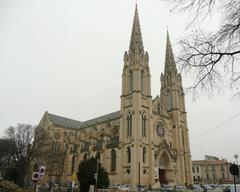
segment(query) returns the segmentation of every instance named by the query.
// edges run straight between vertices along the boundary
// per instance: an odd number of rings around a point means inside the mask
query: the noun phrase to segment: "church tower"
[[[161,101],[166,108],[168,113],[170,116],[172,124],[172,146],[173,151],[176,151],[176,155],[175,162],[176,170],[175,177],[176,183],[188,184],[192,184],[192,167],[190,150],[189,143],[189,136],[187,122],[187,115],[185,107],[185,101],[182,83],[182,79],[181,74],[177,72],[176,66],[168,32],[167,31],[167,36],[165,58],[165,64],[164,73],[161,74],[161,88],[160,95]]]
[[[122,82],[121,105],[120,110],[85,121],[74,120],[46,112],[38,126],[48,131],[49,137],[49,149],[58,158],[52,158],[44,157],[43,162],[47,167],[45,176],[48,181],[55,174],[57,183],[67,183],[72,177],[77,169],[77,165],[82,162],[93,157],[97,158],[109,174],[110,184],[127,184],[135,187],[139,184],[149,187],[158,189],[163,184],[192,184],[192,168],[187,121],[187,116],[181,75],[177,70],[171,45],[168,32],[167,35],[164,73],[161,74],[161,84],[160,97],[158,94],[153,100],[151,93],[151,78],[149,66],[149,58],[148,53],[144,50],[137,5],[135,9],[129,48],[124,54],[124,62],[122,74]],[[56,171],[48,171],[53,169]]]
[[[132,29],[130,44],[128,52],[125,52],[124,57],[124,64],[122,76],[122,84],[121,107],[120,130],[121,156],[121,183],[125,183],[135,185],[139,183],[149,185],[148,176],[150,171],[151,153],[151,146],[149,145],[153,133],[151,127],[152,107],[151,84],[151,77],[149,67],[149,60],[148,53],[144,51],[138,13],[137,5],[136,5]],[[138,177],[140,173],[141,177]]]

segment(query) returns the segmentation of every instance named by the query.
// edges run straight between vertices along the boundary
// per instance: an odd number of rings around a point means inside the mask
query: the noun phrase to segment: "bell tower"
[[[176,158],[176,179],[177,183],[188,184],[192,184],[192,167],[190,150],[189,141],[189,136],[187,122],[187,115],[185,107],[185,98],[182,83],[182,79],[181,74],[177,72],[176,66],[168,32],[167,31],[167,36],[165,58],[165,66],[164,73],[161,74],[161,87],[160,96],[163,103],[171,117],[173,141],[172,146],[173,150],[175,150],[177,155]]]
[[[121,107],[120,132],[121,152],[122,159],[121,161],[122,183],[137,185],[140,179],[141,184],[149,184],[147,173],[150,173],[151,151],[151,147],[149,144],[153,135],[151,127],[152,107],[151,84],[151,77],[149,67],[149,60],[148,53],[144,51],[138,13],[137,4],[135,10],[133,23],[130,43],[129,50],[124,53],[124,65],[122,75],[122,84]],[[138,177],[140,172],[141,178]]]

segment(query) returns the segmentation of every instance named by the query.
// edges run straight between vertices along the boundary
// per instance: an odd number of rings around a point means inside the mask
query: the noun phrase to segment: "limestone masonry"
[[[126,184],[137,185],[140,171],[140,181],[142,185],[149,186],[156,188],[165,183],[176,184],[193,184],[191,156],[189,144],[189,137],[187,121],[187,117],[181,74],[177,72],[176,66],[168,33],[166,40],[165,66],[164,73],[161,73],[161,85],[160,94],[153,99],[151,93],[151,78],[148,53],[144,50],[138,14],[137,6],[136,6],[129,49],[124,54],[124,60],[122,76],[122,89],[120,110],[112,113],[83,122],[59,116],[46,112],[39,123],[39,127],[43,128],[49,132],[49,146],[52,150],[51,155],[42,162],[47,167],[45,179],[46,181],[54,176],[56,182],[66,183],[71,180],[73,172],[77,172],[79,163],[84,160],[93,157],[99,157],[103,167],[105,167],[109,174],[111,184]]]

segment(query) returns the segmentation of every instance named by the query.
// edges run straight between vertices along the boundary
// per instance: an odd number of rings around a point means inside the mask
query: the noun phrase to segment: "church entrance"
[[[168,152],[163,152],[160,157],[159,162],[159,170],[158,168],[159,175],[159,179],[160,185],[164,184],[168,184],[170,178],[167,178],[171,175],[168,174],[171,166],[171,162],[168,154],[166,153]]]
[[[159,169],[159,180],[160,184],[167,184],[166,175],[166,170],[164,169]]]

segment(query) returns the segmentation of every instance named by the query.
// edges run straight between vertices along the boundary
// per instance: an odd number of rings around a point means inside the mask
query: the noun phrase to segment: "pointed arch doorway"
[[[158,170],[159,174],[159,179],[160,185],[164,184],[168,184],[169,176],[169,171],[171,168],[171,162],[169,154],[165,151],[161,153],[159,160],[159,166]]]

